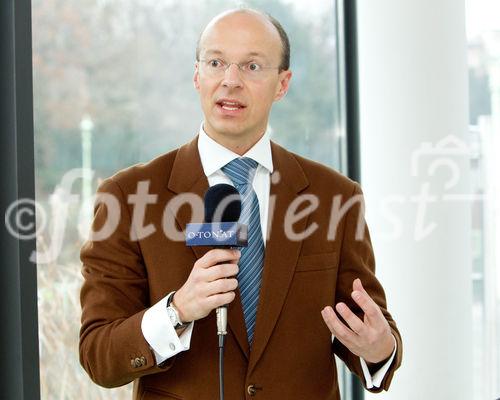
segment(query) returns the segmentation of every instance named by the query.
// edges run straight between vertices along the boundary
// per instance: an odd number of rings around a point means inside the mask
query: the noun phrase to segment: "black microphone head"
[[[205,223],[220,222],[238,222],[241,212],[241,197],[236,188],[228,184],[218,184],[210,187],[205,194],[204,200],[205,208]]]

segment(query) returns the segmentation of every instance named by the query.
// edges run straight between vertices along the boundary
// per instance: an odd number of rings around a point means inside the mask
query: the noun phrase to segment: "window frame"
[[[0,71],[2,78],[2,87],[0,91],[0,121],[1,127],[0,150],[3,166],[0,173],[3,186],[0,196],[0,208],[4,215],[9,206],[22,199],[35,200],[33,120],[31,0],[7,0],[2,3],[0,10],[1,53],[0,60]],[[29,235],[32,239],[19,239],[10,234],[5,223],[0,235],[0,249],[3,265],[0,269],[0,280],[2,297],[0,318],[2,322],[1,353],[5,363],[0,380],[4,398],[21,399],[36,399],[40,397],[39,370],[37,290],[36,263],[31,262],[30,258],[36,248],[34,215],[22,220],[26,223],[31,223],[32,227],[22,233]],[[13,210],[20,213],[21,208],[17,206]]]

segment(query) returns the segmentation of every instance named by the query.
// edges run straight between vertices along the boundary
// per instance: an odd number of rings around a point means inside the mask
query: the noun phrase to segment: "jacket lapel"
[[[204,174],[197,146],[198,135],[191,141],[178,149],[167,185],[168,189],[177,195],[188,194],[194,194],[203,200],[205,192],[208,188],[208,180]],[[173,210],[168,202],[167,206],[175,217],[178,224],[178,228],[184,231],[187,223],[194,222],[203,222],[201,221],[191,221],[192,215],[192,211],[190,206],[184,205],[177,210]],[[200,258],[209,249],[196,247],[191,247],[197,258]]]
[[[262,278],[254,337],[249,363],[249,373],[253,369],[262,355],[269,340],[283,306],[290,285],[292,280],[301,245],[301,241],[292,241],[286,237],[284,223],[286,211],[299,192],[308,187],[308,181],[301,167],[293,155],[281,147],[271,142],[274,170],[271,176],[271,183],[268,226],[268,232]],[[294,231],[299,232],[304,231],[308,218],[303,218],[293,225]]]
[[[181,147],[179,149],[172,167],[172,171],[167,185],[169,190],[176,194],[191,193],[196,195],[203,200],[205,192],[208,188],[208,181],[203,171],[197,145],[198,135],[192,141]],[[242,351],[248,359],[249,355],[249,345],[248,343],[239,290],[237,290],[235,300],[228,305],[228,325],[234,336]],[[203,222],[201,221],[191,221],[192,211],[189,207],[184,206],[177,211],[170,209],[175,216],[179,229],[185,230],[187,223],[194,222]],[[193,246],[191,248],[197,260],[200,258],[211,248],[202,246]],[[214,325],[214,335],[216,328]]]

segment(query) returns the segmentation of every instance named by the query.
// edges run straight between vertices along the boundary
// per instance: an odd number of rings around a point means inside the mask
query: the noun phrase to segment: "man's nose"
[[[224,78],[222,82],[223,86],[230,87],[238,87],[242,86],[241,72],[239,67],[237,64],[233,63],[229,65],[224,74]]]

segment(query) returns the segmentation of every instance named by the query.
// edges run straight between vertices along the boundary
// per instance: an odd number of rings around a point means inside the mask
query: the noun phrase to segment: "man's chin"
[[[235,121],[221,120],[217,118],[209,121],[205,126],[205,132],[214,139],[217,139],[234,142],[241,139],[241,143],[246,143],[257,140],[261,136],[262,132],[266,128],[260,129],[254,125],[250,126],[242,121],[237,122]]]
[[[217,124],[213,127],[214,133],[221,136],[238,138],[239,137],[246,137],[247,131],[241,124],[225,123]]]

